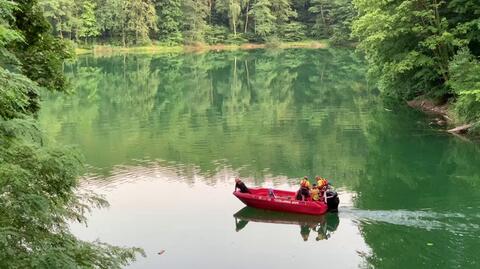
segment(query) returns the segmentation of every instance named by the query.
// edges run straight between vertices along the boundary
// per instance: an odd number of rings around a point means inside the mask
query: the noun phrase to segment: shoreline
[[[293,48],[316,49],[325,49],[329,47],[328,41],[314,40],[308,41],[284,42],[272,44],[266,43],[254,43],[232,44],[216,44],[210,45],[206,44],[190,45],[179,45],[171,46],[159,45],[139,46],[127,47],[107,45],[95,45],[91,48],[75,48],[75,54],[78,55],[92,54],[97,55],[106,55],[120,53],[198,53],[212,51],[232,51],[241,50],[264,49],[288,49]]]
[[[412,100],[407,101],[407,105],[412,108],[419,110],[427,114],[440,116],[442,118],[435,118],[431,123],[442,127],[449,126],[445,131],[448,133],[459,136],[463,136],[471,134],[476,135],[476,130],[472,131],[477,125],[474,123],[463,123],[456,120],[454,114],[451,112],[449,103],[441,104],[437,104],[433,101],[425,97],[419,97]]]

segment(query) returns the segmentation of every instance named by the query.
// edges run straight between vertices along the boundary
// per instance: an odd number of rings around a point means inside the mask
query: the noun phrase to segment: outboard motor
[[[334,213],[338,212],[339,198],[337,192],[334,190],[330,189],[325,192],[326,202],[328,207],[328,211]]]

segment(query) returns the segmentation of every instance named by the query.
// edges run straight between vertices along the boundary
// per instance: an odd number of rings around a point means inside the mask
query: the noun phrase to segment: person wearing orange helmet
[[[328,186],[329,185],[328,180],[319,176],[315,176],[317,177],[315,178],[317,181],[317,185],[320,190],[322,190]]]
[[[303,200],[303,201],[307,200],[310,196],[310,183],[307,176],[305,176],[300,182],[300,188],[297,192],[296,197],[297,200]]]

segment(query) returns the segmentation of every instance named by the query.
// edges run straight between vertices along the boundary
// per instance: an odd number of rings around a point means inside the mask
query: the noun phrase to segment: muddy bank
[[[469,133],[476,125],[472,123],[464,124],[460,124],[454,120],[454,118],[451,114],[449,109],[450,105],[449,103],[441,104],[440,105],[429,99],[423,98],[418,98],[407,102],[409,106],[415,109],[420,110],[427,114],[436,116],[431,123],[439,126],[443,126],[447,127],[445,131],[452,134],[461,135],[465,135]]]

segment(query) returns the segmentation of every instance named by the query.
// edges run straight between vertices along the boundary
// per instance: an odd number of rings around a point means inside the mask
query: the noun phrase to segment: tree
[[[275,0],[269,1],[263,0],[259,0],[251,7],[250,13],[254,19],[254,30],[255,34],[259,36],[261,40],[265,40],[269,37],[275,35],[283,35],[285,28],[290,28],[288,25],[290,19],[296,17],[297,13],[292,9],[289,0]]]
[[[177,43],[181,42],[182,38],[181,28],[182,16],[182,0],[162,0],[156,2],[156,6],[158,17],[157,23],[159,31],[159,36],[160,40],[170,43]]]
[[[157,20],[156,12],[152,0],[125,0],[126,17],[126,28],[128,33],[133,33],[134,37],[134,42],[132,43],[138,44],[145,43],[150,41],[149,36],[150,31],[154,31],[157,30],[156,24]]]
[[[150,40],[150,34],[157,30],[157,17],[154,4],[152,0],[102,0],[97,12],[98,23],[98,27],[106,36],[113,37],[120,37],[122,45],[148,43]]]
[[[238,25],[242,9],[247,3],[247,1],[241,0],[219,0],[216,2],[216,6],[217,10],[225,12],[228,14],[229,21],[235,36],[237,35],[237,25]]]
[[[254,20],[254,30],[255,34],[259,36],[263,40],[265,40],[274,33],[275,29],[275,21],[276,17],[272,14],[271,7],[272,5],[270,0],[258,0],[255,4],[254,3],[250,12]]]
[[[423,95],[433,98],[440,103],[455,102],[456,111],[461,118],[468,120],[480,118],[480,113],[476,79],[474,74],[478,71],[478,56],[480,56],[480,29],[478,28],[480,7],[479,1],[462,0],[446,2],[442,1],[426,1],[414,0],[398,2],[355,0],[354,4],[359,13],[353,24],[353,35],[360,39],[359,48],[364,51],[370,64],[370,73],[378,77],[380,89],[386,94],[401,100],[408,99]]]
[[[310,0],[311,5],[307,10],[313,15],[314,21],[312,35],[317,38],[329,38],[334,43],[338,44],[347,43],[350,39],[351,29],[351,24],[356,15],[356,13],[351,0],[336,0],[332,1],[320,0]]]
[[[244,32],[246,34],[248,29],[249,23],[249,11],[251,7],[251,1],[249,0],[244,0],[245,4],[244,3],[245,8],[244,17],[245,15]]]
[[[315,21],[314,28],[316,33],[314,34],[318,37],[325,38],[330,36],[331,32],[331,19],[329,15],[332,1],[324,0],[311,0],[311,7],[307,10],[315,15]]]
[[[296,11],[292,9],[291,5],[290,0],[272,0],[271,3],[271,7],[272,15],[275,16],[276,20],[276,27],[280,27],[290,21],[290,19],[298,17]]]
[[[343,44],[350,43],[355,40],[351,36],[351,31],[352,23],[357,15],[353,5],[352,0],[335,0],[334,3],[335,4],[331,14],[331,18],[333,18],[333,31],[330,41],[334,44]]]
[[[39,0],[39,6],[41,7],[45,17],[50,21],[53,27],[55,32],[63,39],[63,32],[68,32],[68,21],[71,17],[71,11],[73,8],[74,1],[70,0]]]
[[[441,15],[442,2],[421,3],[417,0],[405,1],[398,3],[387,3],[383,1],[377,1],[355,0],[354,4],[361,14],[355,21],[353,25],[353,34],[360,39],[359,48],[365,52],[370,65],[370,73],[378,75],[381,89],[387,94],[402,98],[411,98],[417,95],[428,92],[438,97],[446,96],[448,90],[444,87],[448,77],[448,63],[453,51],[463,42],[452,34],[447,20]]]
[[[98,36],[100,33],[98,29],[97,20],[96,22],[95,12],[96,4],[92,2],[89,0],[84,0],[83,5],[83,12],[81,16],[81,23],[79,31],[79,36],[81,37],[85,37],[85,43],[88,43],[88,37],[92,38]]]
[[[23,64],[17,66],[21,73],[38,83],[40,86],[52,89],[61,90],[65,88],[66,82],[61,69],[64,59],[71,57],[73,52],[67,49],[65,43],[58,40],[51,35],[51,27],[38,6],[37,0],[27,0],[23,1],[19,1],[12,13],[14,22],[10,27],[24,38],[13,41],[7,46],[10,52],[14,54],[19,63],[29,63]]]
[[[97,19],[100,30],[106,35],[110,37],[120,37],[122,45],[126,47],[126,42],[127,34],[126,29],[127,11],[126,6],[127,2],[124,0],[102,0],[102,1],[97,10]]]
[[[0,268],[119,268],[131,261],[140,250],[119,248],[98,242],[92,243],[79,240],[70,232],[68,222],[72,221],[85,222],[85,214],[91,206],[105,206],[105,201],[96,195],[82,194],[77,191],[79,174],[81,169],[80,156],[70,149],[53,146],[41,132],[36,124],[35,113],[38,109],[38,93],[41,85],[52,90],[62,90],[65,85],[60,65],[68,54],[59,39],[52,37],[47,23],[35,0],[27,0],[15,3],[7,0],[0,0],[0,59],[2,63],[0,67],[0,216],[0,245],[3,250],[0,254]],[[9,68],[5,70],[3,63],[7,63]]]
[[[480,72],[480,62],[478,58],[473,56],[468,49],[461,49],[454,57],[450,63],[449,68],[449,74],[450,78],[448,84],[452,89],[454,93],[458,96],[455,105],[455,110],[462,120],[469,122],[473,122],[480,121],[480,79],[478,75]]]
[[[194,42],[203,41],[204,32],[208,26],[206,20],[209,13],[209,6],[207,0],[183,0],[182,10],[184,15],[183,33],[184,31],[185,41],[190,42]]]

